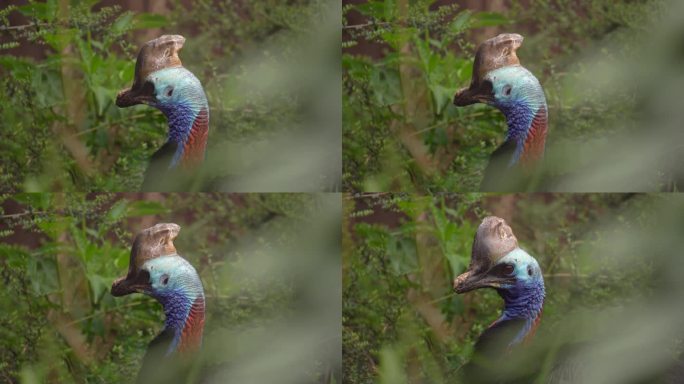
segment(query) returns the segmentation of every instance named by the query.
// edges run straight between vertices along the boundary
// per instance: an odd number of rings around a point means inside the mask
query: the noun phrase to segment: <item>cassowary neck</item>
[[[512,340],[507,345],[512,346],[531,338],[540,322],[545,294],[544,281],[540,280],[530,285],[519,285],[504,289],[498,289],[497,291],[504,301],[504,310],[502,315],[493,325],[503,322],[514,320],[523,320],[521,328]]]
[[[505,116],[507,121],[508,129],[506,140],[515,143],[515,150],[508,163],[508,167],[520,164],[526,167],[532,166],[539,161],[543,157],[546,137],[548,128],[548,124],[547,107],[543,93],[540,89],[535,91],[535,96],[527,100],[522,100],[514,102],[510,104],[498,106]]]
[[[177,351],[182,352],[190,352],[198,350],[201,345],[204,323],[205,309],[204,294],[200,291],[197,295],[192,295],[187,292],[174,291],[153,295],[162,304],[166,316],[164,332],[170,332],[173,336],[167,349],[165,354],[169,355]]]
[[[177,148],[169,165],[170,169],[180,164],[186,167],[191,167],[200,164],[204,159],[206,144],[208,135],[209,119],[209,110],[207,101],[205,96],[203,90],[199,89],[192,94],[185,102],[171,105],[162,105],[158,106],[168,119],[169,127],[168,142],[172,143]]]

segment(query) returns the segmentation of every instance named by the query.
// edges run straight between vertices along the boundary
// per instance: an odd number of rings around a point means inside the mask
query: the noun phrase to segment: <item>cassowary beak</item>
[[[150,82],[145,82],[144,85],[134,88],[139,84],[135,83],[133,88],[126,89],[119,92],[116,99],[116,105],[121,108],[127,107],[140,104],[151,104],[156,101],[154,85]]]
[[[505,279],[503,279],[483,273],[476,274],[469,270],[468,270],[456,278],[453,283],[453,288],[456,293],[459,294],[482,288],[499,288],[503,285],[501,284],[509,282]]]
[[[176,254],[176,250],[173,241],[180,231],[180,226],[173,223],[161,223],[140,232],[136,237],[132,246],[128,274],[115,280],[112,285],[110,293],[114,296],[122,296],[136,292],[143,293],[147,292],[150,287],[150,274],[143,267],[146,261],[162,256]]]
[[[493,216],[489,216],[484,218],[475,235],[471,253],[471,261],[467,271],[457,277],[453,283],[453,288],[456,293],[462,293],[485,287],[498,288],[504,283],[508,283],[507,279],[487,274],[501,257],[518,247],[517,239],[510,228],[503,219]]]
[[[111,292],[112,295],[117,297],[126,295],[137,292],[142,293],[150,288],[150,277],[147,271],[142,270],[132,276],[130,274],[125,277],[118,278],[112,285]]]
[[[494,98],[493,91],[493,87],[491,82],[486,80],[481,83],[476,85],[474,84],[469,88],[464,88],[458,91],[454,97],[453,103],[457,106],[465,106],[477,103],[488,103],[493,102]]]
[[[146,80],[149,74],[165,68],[183,67],[177,52],[184,46],[185,38],[180,35],[163,35],[144,44],[139,53],[136,62],[135,72],[133,86],[119,92],[116,99],[116,105],[121,108],[141,104],[150,104],[156,101],[154,93],[154,85]]]
[[[520,34],[501,34],[484,42],[478,47],[473,66],[473,72],[470,87],[461,89],[457,92],[453,101],[456,106],[465,106],[477,103],[487,103],[493,101],[493,91],[491,82],[485,80],[485,76],[490,72],[496,69],[508,66],[520,65],[520,62],[516,54],[516,50],[522,45],[523,38]]]

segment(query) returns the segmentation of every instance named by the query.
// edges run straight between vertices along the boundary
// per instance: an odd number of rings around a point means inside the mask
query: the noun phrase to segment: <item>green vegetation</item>
[[[502,114],[495,109],[481,104],[458,108],[451,103],[456,90],[470,83],[474,50],[480,42],[503,32],[518,32],[526,38],[518,53],[522,64],[538,77],[546,92],[550,120],[545,163],[540,175],[541,183],[527,186],[531,190],[590,191],[621,191],[677,189],[678,171],[674,170],[684,157],[681,149],[670,143],[681,138],[680,132],[669,125],[678,120],[668,115],[667,122],[653,119],[655,102],[659,110],[678,115],[682,105],[673,89],[665,93],[672,97],[657,97],[653,83],[663,84],[682,76],[681,70],[673,70],[677,62],[669,53],[682,38],[675,29],[683,20],[666,11],[668,3],[662,0],[616,1],[605,0],[565,1],[536,1],[501,5],[499,12],[477,12],[452,5],[434,6],[432,1],[378,0],[344,6],[343,109],[343,185],[349,191],[477,191],[489,156],[504,141],[506,125]]]
[[[334,188],[338,184],[340,143],[329,138],[339,133],[339,124],[319,116],[341,107],[331,105],[330,94],[339,95],[337,87],[319,87],[336,81],[332,61],[339,61],[339,57],[330,54],[330,46],[339,47],[339,30],[334,21],[340,19],[331,3],[317,0],[286,2],[271,0],[239,4],[229,1],[195,1],[189,9],[177,1],[169,1],[170,9],[165,15],[125,11],[118,6],[100,7],[97,0],[77,1],[31,1],[22,6],[7,6],[0,10],[0,33],[7,42],[0,46],[0,118],[3,128],[0,132],[0,191],[138,191],[149,158],[166,140],[167,122],[160,112],[147,106],[119,109],[113,104],[118,91],[132,85],[135,59],[141,43],[164,34],[181,34],[188,38],[180,55],[184,65],[202,81],[209,100],[211,117],[207,157],[200,182],[178,187],[182,190],[222,189],[232,191],[317,191]],[[308,152],[310,163],[302,163],[303,150],[316,144],[322,153]],[[26,21],[24,25],[10,25],[9,16],[21,14]],[[39,59],[24,56],[37,50]],[[317,69],[303,73],[303,68],[310,66]]]
[[[0,297],[0,376],[3,382],[40,383],[126,383],[134,380],[148,344],[163,328],[164,315],[160,305],[151,298],[138,294],[115,299],[109,292],[113,280],[127,273],[131,242],[137,231],[160,222],[175,222],[183,227],[175,243],[179,253],[195,266],[203,282],[207,301],[207,314],[203,352],[195,363],[200,377],[211,374],[214,380],[295,383],[339,383],[340,324],[339,245],[340,195],[272,194],[185,194],[136,196],[117,194],[73,194],[20,194],[0,199],[1,230],[0,257],[0,278],[3,282],[3,293]]]
[[[473,238],[480,220],[491,213],[505,218],[512,228],[521,246],[538,260],[543,271],[547,293],[541,325],[532,346],[548,351],[534,360],[534,364],[553,362],[555,350],[563,345],[586,341],[583,366],[588,373],[582,382],[631,383],[640,378],[649,383],[681,353],[681,322],[684,317],[680,304],[684,293],[679,275],[684,268],[681,259],[684,199],[675,195],[530,194],[501,196],[471,194],[424,196],[412,195],[372,194],[344,199],[343,266],[343,362],[345,383],[459,383],[459,368],[471,358],[473,345],[479,336],[500,314],[502,302],[494,290],[486,289],[455,296],[451,281],[468,266]]]

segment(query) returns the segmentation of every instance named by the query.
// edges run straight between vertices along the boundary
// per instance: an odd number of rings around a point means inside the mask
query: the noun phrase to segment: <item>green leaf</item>
[[[117,20],[111,25],[111,30],[114,35],[121,35],[128,31],[132,29],[134,14],[131,12],[126,12],[117,18]]]
[[[442,111],[450,104],[453,97],[456,91],[455,88],[449,88],[439,85],[434,84],[429,86],[432,93],[434,99],[435,105],[435,111],[438,116]]]
[[[121,219],[125,216],[128,206],[128,200],[123,199],[116,202],[110,209],[107,213],[107,219],[113,222],[119,221]]]
[[[34,18],[48,22],[53,21],[57,14],[57,5],[56,0],[50,0],[41,3],[33,2],[27,5],[22,6],[18,7],[19,11],[26,16]]]
[[[109,281],[105,280],[102,276],[95,274],[88,274],[87,276],[92,293],[93,303],[97,304],[104,293],[107,290]]]
[[[98,115],[102,115],[104,111],[111,101],[113,96],[116,92],[113,90],[97,85],[95,85],[91,89],[95,98],[98,114]]]
[[[129,262],[130,256],[129,251],[126,249],[120,249],[118,250],[113,250],[111,251],[115,253],[114,258],[114,265],[116,266],[117,270],[122,270],[127,267]]]
[[[135,15],[133,23],[133,29],[142,29],[161,28],[166,26],[169,24],[169,20],[165,16],[157,14],[149,13],[139,13]]]
[[[152,201],[144,201],[138,200],[130,203],[127,210],[127,217],[133,217],[151,215],[163,214],[169,212],[169,209],[162,204],[158,202]]]
[[[401,101],[402,97],[400,78],[398,72],[393,70],[384,70],[386,69],[376,67],[370,74],[370,80],[371,88],[378,104],[382,106],[395,104]]]
[[[387,253],[392,256],[390,259],[390,265],[392,270],[395,275],[402,275],[416,271],[418,268],[417,254],[416,252],[415,243],[409,240],[401,238],[391,237],[387,239],[386,246]]]
[[[76,29],[71,28],[67,29],[61,29],[54,33],[47,33],[43,35],[43,38],[47,44],[57,52],[62,52],[66,46],[70,44],[73,39],[77,36],[78,32]]]
[[[510,20],[508,19],[502,14],[494,12],[480,12],[475,14],[473,18],[473,22],[472,27],[476,28],[479,27],[484,27],[504,25],[509,24]]]
[[[457,15],[452,21],[449,25],[449,29],[453,32],[460,33],[467,29],[470,19],[471,21],[472,11],[468,10],[464,10]]]
[[[385,14],[385,3],[378,1],[371,1],[366,3],[357,5],[355,9],[364,15],[378,19],[382,19]]]
[[[46,193],[21,193],[14,196],[13,199],[19,202],[27,205],[37,210],[45,210],[49,208],[51,204],[52,200],[52,194]]]

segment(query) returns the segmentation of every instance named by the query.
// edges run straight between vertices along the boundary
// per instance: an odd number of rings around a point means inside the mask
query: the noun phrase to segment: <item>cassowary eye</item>
[[[168,284],[169,276],[166,274],[165,274],[161,276],[160,281],[163,286],[164,284],[164,286]]]
[[[514,266],[510,264],[505,264],[503,268],[503,273],[507,275],[508,275],[512,274],[514,270]]]
[[[503,94],[506,96],[510,96],[512,88],[510,85],[505,85],[503,89]]]

